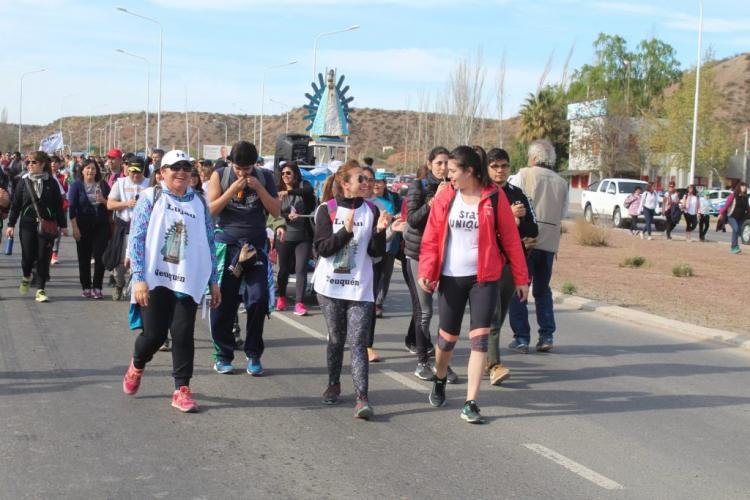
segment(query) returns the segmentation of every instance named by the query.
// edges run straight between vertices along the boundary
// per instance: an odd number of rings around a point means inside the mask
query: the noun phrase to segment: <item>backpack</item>
[[[160,184],[156,184],[153,188],[153,194],[152,209],[162,194],[163,190],[162,186]],[[199,193],[194,191],[195,196],[199,198],[202,203],[204,207],[204,210],[208,210],[206,201],[204,196]]]
[[[490,200],[492,205],[494,221],[496,239],[499,251],[505,258],[507,263],[511,262],[506,252],[505,252],[499,236],[499,225],[497,216],[497,212],[499,204],[499,190],[490,195]]]

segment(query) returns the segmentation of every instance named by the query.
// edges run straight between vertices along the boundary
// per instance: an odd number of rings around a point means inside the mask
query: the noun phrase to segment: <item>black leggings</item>
[[[22,271],[24,277],[30,277],[35,266],[36,269],[38,289],[43,290],[49,278],[50,261],[54,242],[54,240],[47,240],[40,237],[37,231],[37,224],[34,222],[31,223],[21,222],[20,227],[20,237],[22,249]]]
[[[699,220],[699,232],[700,240],[705,240],[706,235],[709,229],[710,221],[710,215],[706,214],[701,214]]]
[[[419,298],[417,287],[419,286],[416,279],[413,275],[409,259],[404,258],[402,261],[402,270],[410,295],[412,307],[412,315],[405,341],[406,346],[412,345],[416,347],[418,361],[424,363],[429,360],[428,351],[432,348],[432,344],[429,333],[424,331],[422,327],[422,307]]]
[[[497,305],[499,292],[498,281],[478,283],[476,276],[456,277],[442,275],[440,279],[438,290],[439,323],[440,329],[451,335],[459,336],[463,316],[467,300],[470,306],[470,330],[491,327],[494,312]]]
[[[696,229],[696,228],[698,224],[697,215],[693,215],[686,212],[685,211],[684,218],[685,216],[686,226],[686,232],[691,232]]]
[[[191,296],[185,295],[181,298],[177,297],[173,291],[165,287],[157,287],[149,292],[148,306],[141,309],[144,330],[136,337],[133,359],[133,365],[138,369],[143,369],[157,351],[165,343],[168,331],[172,339],[173,376],[176,390],[183,386],[188,386],[193,373],[194,351],[194,330],[197,305]]]
[[[104,267],[102,256],[109,240],[109,223],[105,221],[103,222],[87,222],[79,220],[78,227],[81,234],[80,240],[76,242],[79,270],[79,276],[82,289],[87,290],[91,288],[102,290]],[[94,265],[93,283],[92,285],[91,266],[90,262],[93,255]]]
[[[304,241],[291,241],[277,242],[276,246],[278,254],[279,264],[277,280],[277,292],[279,297],[286,297],[288,279],[294,267],[296,282],[296,288],[295,299],[297,303],[303,302],[306,285],[308,259],[311,253],[312,243],[306,240]]]

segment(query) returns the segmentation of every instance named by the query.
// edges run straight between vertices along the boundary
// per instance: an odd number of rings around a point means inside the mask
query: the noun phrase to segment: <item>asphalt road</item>
[[[170,354],[158,353],[147,369],[137,397],[124,396],[120,382],[131,354],[134,335],[127,330],[127,304],[79,299],[73,246],[68,238],[48,289],[52,302],[43,305],[17,295],[18,257],[0,257],[0,479],[0,498],[470,498],[633,498],[726,499],[750,497],[747,454],[749,448],[750,396],[747,389],[748,355],[718,344],[704,343],[603,318],[582,311],[558,310],[557,348],[550,354],[502,354],[513,375],[501,388],[483,384],[479,402],[488,424],[472,427],[458,418],[466,384],[448,387],[448,406],[436,410],[427,403],[428,384],[411,375],[416,360],[403,349],[403,334],[408,322],[408,296],[400,277],[396,275],[384,318],[378,323],[376,346],[386,361],[371,366],[370,398],[377,415],[369,422],[354,420],[352,389],[347,370],[343,376],[344,402],[335,407],[322,406],[320,396],[326,383],[324,322],[316,307],[306,319],[278,313],[266,326],[265,376],[256,379],[245,374],[219,375],[211,371],[211,346],[205,322],[199,322],[193,389],[202,411],[187,416],[171,408]],[[464,336],[457,347],[454,368],[464,381],[469,344]],[[502,345],[510,340],[506,329]]]

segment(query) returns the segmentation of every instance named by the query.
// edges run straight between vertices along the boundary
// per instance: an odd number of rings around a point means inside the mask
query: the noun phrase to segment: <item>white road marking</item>
[[[419,383],[401,374],[389,369],[381,369],[380,371],[385,375],[399,383],[418,392],[424,393],[428,393],[430,389],[426,386]]]
[[[380,371],[387,376],[397,382],[409,388],[421,393],[425,393],[429,392],[429,388],[407,377],[392,370],[386,369],[381,369]],[[282,313],[277,312],[272,315],[272,318],[276,318],[289,325],[315,338],[327,341],[327,336],[321,333],[316,330],[294,320]]]
[[[282,313],[277,312],[271,315],[271,319],[278,319],[286,323],[315,338],[327,341],[327,336],[311,328],[292,319],[288,317]]]
[[[624,489],[624,486],[588,468],[583,465],[568,458],[542,445],[533,443],[525,443],[523,446],[549,459],[585,479],[605,489],[612,490],[619,490]]]

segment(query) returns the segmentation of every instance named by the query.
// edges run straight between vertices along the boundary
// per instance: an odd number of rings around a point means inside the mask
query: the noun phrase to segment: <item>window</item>
[[[616,183],[614,182],[610,182],[606,192],[608,193],[606,194],[616,194]]]
[[[597,191],[595,190],[599,189],[599,181],[596,181],[596,182],[590,185],[588,190],[591,191]]]
[[[619,193],[623,194],[629,194],[633,193],[636,187],[641,187],[644,191],[646,187],[646,183],[632,181],[634,182],[619,182]]]
[[[610,184],[610,181],[602,181],[599,191],[602,192],[606,192],[609,184]]]

